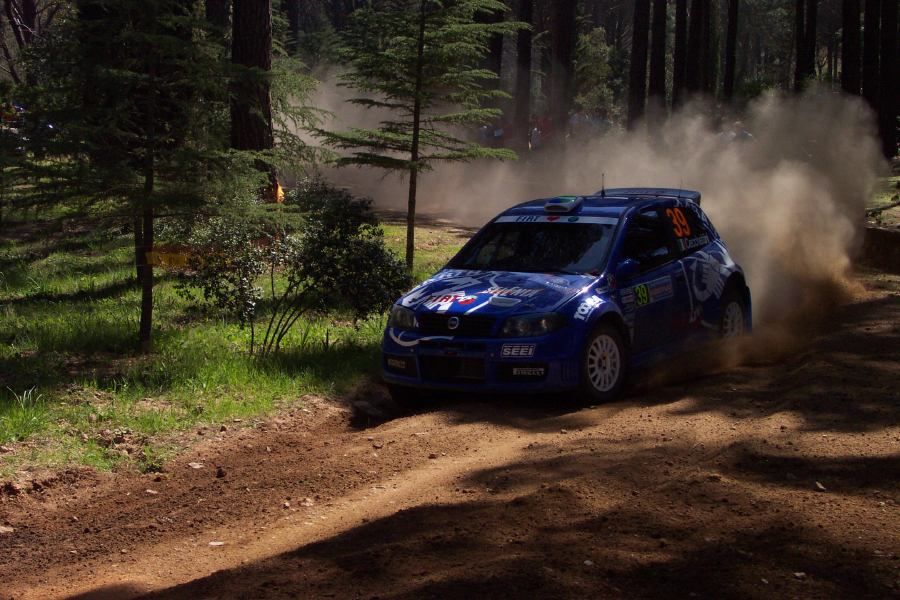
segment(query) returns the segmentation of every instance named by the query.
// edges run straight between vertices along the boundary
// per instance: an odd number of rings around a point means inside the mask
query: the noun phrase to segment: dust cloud
[[[702,192],[702,205],[725,240],[734,259],[744,267],[752,291],[756,324],[771,324],[821,316],[852,289],[848,271],[855,251],[860,247],[865,203],[883,167],[873,116],[861,101],[814,89],[801,97],[765,96],[750,104],[742,116],[743,126],[753,135],[752,141],[730,141],[716,130],[714,109],[699,103],[687,106],[661,125],[646,127],[642,133],[611,132],[584,142],[571,141],[558,149],[532,152],[516,161],[441,165],[419,178],[418,214],[443,218],[461,225],[478,226],[512,204],[535,198],[567,194],[589,194],[601,189],[601,174],[605,174],[605,187],[681,187]],[[328,178],[360,195],[371,196],[381,209],[405,210],[407,191],[405,179],[375,170],[348,168],[328,171]],[[343,102],[347,90],[324,85],[313,103],[335,113],[334,121],[325,127],[373,126],[379,116]],[[733,116],[724,122],[725,131],[731,130]]]

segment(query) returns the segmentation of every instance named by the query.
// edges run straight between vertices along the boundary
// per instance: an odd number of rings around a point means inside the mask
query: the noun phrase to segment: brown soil
[[[379,421],[364,416],[390,409],[376,385],[351,398],[356,412],[334,402],[314,399],[257,427],[209,434],[156,475],[101,474],[76,469],[0,491],[0,597],[171,598],[682,597],[734,598],[811,597],[883,598],[900,596],[900,277],[869,272],[860,276],[865,288],[813,333],[760,335],[768,347],[745,364],[717,374],[665,375],[663,385],[641,386],[622,402],[587,408],[563,406],[559,398],[448,398],[431,402],[417,414]]]

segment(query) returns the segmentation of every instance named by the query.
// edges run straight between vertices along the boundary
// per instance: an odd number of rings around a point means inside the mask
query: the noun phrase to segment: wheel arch
[[[586,330],[582,346],[586,344],[592,333],[602,324],[608,324],[616,328],[620,334],[627,350],[630,346],[631,338],[630,331],[626,323],[622,314],[611,305],[607,310],[600,312],[592,319],[590,325]]]
[[[744,304],[748,330],[752,325],[752,310],[751,293],[742,271],[737,270],[728,277],[724,288],[723,297],[731,291],[735,291],[741,298]]]

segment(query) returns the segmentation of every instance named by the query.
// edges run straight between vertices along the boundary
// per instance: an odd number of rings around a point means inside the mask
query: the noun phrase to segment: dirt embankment
[[[547,399],[455,398],[433,403],[417,414],[381,422],[357,416],[340,404],[317,399],[255,427],[209,434],[156,477],[71,471],[0,492],[0,597],[165,598],[292,597],[699,597],[722,598],[821,597],[883,598],[900,595],[900,277],[868,272],[855,299],[797,344],[784,348],[774,336],[768,352],[757,352],[750,363],[720,374],[668,375],[663,385],[640,388],[621,403],[579,409]],[[377,389],[357,399],[357,408],[382,402]]]

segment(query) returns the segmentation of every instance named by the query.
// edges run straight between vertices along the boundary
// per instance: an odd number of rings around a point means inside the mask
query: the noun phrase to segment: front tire
[[[620,330],[609,323],[600,323],[589,336],[582,355],[581,374],[581,394],[584,399],[592,403],[608,402],[618,398],[622,391],[626,381],[628,356],[627,349]]]
[[[408,411],[420,405],[420,398],[417,390],[410,387],[388,384],[387,388],[392,400],[398,408],[404,411]]]

